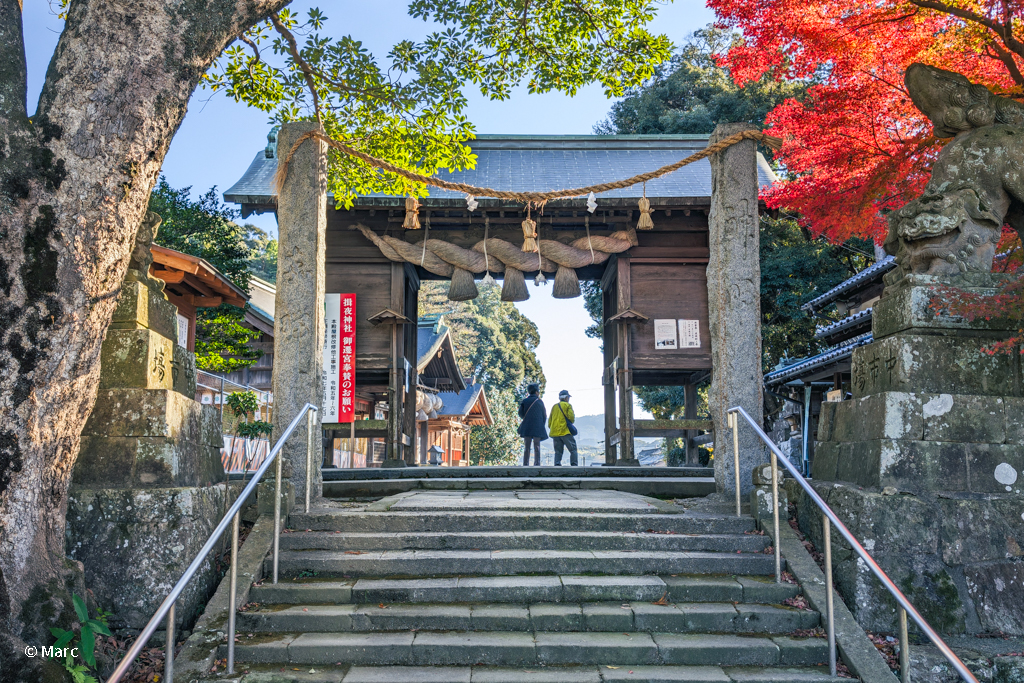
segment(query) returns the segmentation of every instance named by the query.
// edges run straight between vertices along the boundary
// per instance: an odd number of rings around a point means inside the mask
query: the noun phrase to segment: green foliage
[[[249,439],[258,439],[264,437],[269,438],[272,432],[272,423],[256,420],[255,421],[238,424],[235,430],[237,435]]]
[[[206,260],[242,290],[248,290],[250,248],[246,243],[246,229],[233,222],[237,214],[233,209],[221,203],[215,186],[195,201],[191,199],[191,186],[176,190],[161,176],[150,197],[148,209],[160,215],[162,219],[157,238],[157,244]]]
[[[760,226],[762,345],[763,368],[766,372],[774,368],[782,357],[804,357],[819,353],[827,346],[814,339],[815,328],[822,323],[821,318],[814,318],[800,309],[801,305],[827,291],[874,261],[871,243],[856,238],[844,244],[831,244],[824,238],[814,239],[792,219],[762,216]]]
[[[719,66],[715,56],[724,53],[739,36],[711,26],[696,31],[670,62],[659,67],[652,78],[641,86],[630,90],[625,99],[613,104],[609,117],[595,127],[595,132],[605,134],[710,134],[719,122],[748,122],[759,126],[763,124],[768,112],[787,98],[803,98],[806,86],[796,82],[776,82],[769,74],[742,87],[737,87],[727,69]]]
[[[258,397],[254,391],[242,391],[240,392],[232,392],[226,397],[225,401],[236,417],[246,419],[252,414],[259,410],[259,402]]]
[[[162,175],[149,200],[149,209],[159,214],[162,219],[157,238],[157,244],[206,260],[240,289],[247,291],[249,286],[251,249],[246,240],[254,227],[244,228],[233,222],[236,212],[221,203],[214,186],[196,202],[190,198],[191,187],[175,190]],[[226,304],[215,308],[205,308],[197,310],[195,354],[198,369],[214,372],[231,372],[251,365],[262,356],[262,351],[254,351],[245,345],[260,334],[242,325],[245,310]],[[274,250],[274,268],[276,274],[276,240]]]
[[[65,655],[63,665],[76,683],[97,683],[95,678],[89,676],[87,667],[77,663],[70,652],[77,648],[79,657],[90,668],[96,668],[95,652],[96,642],[95,638],[97,633],[107,636],[112,636],[105,621],[107,616],[101,610],[97,619],[89,618],[88,609],[83,599],[77,595],[72,595],[74,609],[79,623],[78,632],[51,627],[50,632],[56,639],[53,647],[59,649],[68,648],[68,653]]]
[[[213,372],[231,372],[252,365],[263,355],[262,351],[248,347],[247,343],[259,337],[261,333],[242,324],[244,317],[244,309],[225,304],[215,308],[201,309],[197,312],[195,350],[197,367],[202,370]]]
[[[271,283],[276,283],[278,258],[278,240],[272,238],[263,230],[252,224],[247,224],[243,226],[246,232],[244,240],[250,251],[250,256],[248,262],[248,267],[252,275]]]
[[[464,116],[467,83],[492,99],[507,99],[515,86],[525,82],[531,92],[561,91],[572,94],[587,83],[599,81],[609,95],[618,95],[652,77],[656,66],[670,57],[671,44],[665,36],[651,34],[645,26],[653,17],[656,3],[650,0],[602,0],[567,5],[559,0],[539,0],[524,5],[516,0],[412,0],[409,14],[442,25],[420,42],[402,40],[381,61],[350,35],[331,39],[320,34],[328,18],[318,9],[311,9],[304,20],[288,10],[281,11],[276,27],[272,18],[246,32],[245,41],[228,48],[206,77],[206,86],[272,114],[276,122],[318,118],[330,136],[404,168],[431,175],[440,169],[466,169],[476,158],[462,143],[473,138],[472,126]],[[425,188],[332,150],[327,181],[338,206],[350,207],[354,196],[371,193],[424,195]]]
[[[444,313],[446,323],[451,329],[460,370],[472,383],[484,383],[494,423],[491,427],[472,427],[471,438],[473,459],[483,458],[484,464],[513,464],[523,444],[517,432],[519,421],[517,410],[520,398],[525,396],[527,384],[538,383],[543,388],[547,382],[535,351],[541,340],[536,325],[522,314],[512,303],[500,301],[500,287],[480,287],[480,294],[474,301],[452,302],[447,299],[448,282],[423,282],[420,292],[420,315]]]

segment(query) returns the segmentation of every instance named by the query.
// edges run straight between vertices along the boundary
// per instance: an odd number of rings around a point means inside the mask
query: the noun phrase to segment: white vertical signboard
[[[681,348],[700,348],[701,344],[700,339],[699,320],[678,319],[678,323],[680,344]]]
[[[324,394],[322,423],[339,423],[339,373],[341,344],[340,340],[342,325],[341,294],[325,293],[325,337],[323,351],[323,380]]]
[[[655,346],[656,350],[673,350],[678,348],[676,330],[676,324],[674,319],[655,319],[654,324]]]

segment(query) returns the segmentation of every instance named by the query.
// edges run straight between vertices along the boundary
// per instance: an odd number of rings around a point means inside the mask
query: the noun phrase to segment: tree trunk
[[[213,60],[241,32],[285,4],[286,0],[71,0],[65,27],[50,64],[35,117],[27,117],[25,63],[20,0],[0,0],[0,673],[0,680],[40,680],[20,654],[25,644],[41,646],[53,642],[46,627],[75,620],[67,598],[75,572],[65,556],[64,533],[68,486],[82,431],[95,399],[100,367],[99,352],[127,266],[133,241],[169,144],[186,111],[190,95]]]

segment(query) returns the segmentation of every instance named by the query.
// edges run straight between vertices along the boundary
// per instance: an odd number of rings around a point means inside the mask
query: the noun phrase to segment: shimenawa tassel
[[[654,226],[653,221],[651,216],[653,212],[649,200],[646,196],[646,184],[645,182],[643,196],[639,201],[640,216],[636,228],[638,230],[652,230]]]
[[[530,208],[527,204],[527,218],[521,223],[524,236],[524,242],[522,248],[522,252],[539,252],[537,241],[536,224],[530,217]]]
[[[415,197],[410,196],[405,199],[405,208],[406,212],[403,227],[404,229],[417,230],[421,228],[418,216],[418,212],[420,205],[418,201]]]

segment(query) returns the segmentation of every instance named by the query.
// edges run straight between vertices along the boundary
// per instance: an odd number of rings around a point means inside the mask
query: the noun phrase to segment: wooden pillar
[[[619,449],[620,457],[615,463],[621,466],[639,466],[639,462],[635,459],[633,434],[634,428],[633,411],[632,369],[630,365],[631,325],[627,323],[617,325],[619,367],[618,372],[619,407],[620,411],[619,422]],[[631,308],[631,293],[630,262],[628,257],[620,256],[617,260],[617,309],[620,313]]]
[[[406,463],[403,457],[403,434],[405,391],[404,331],[398,321],[391,323],[390,367],[388,393],[388,405],[387,448],[383,467],[405,467]],[[405,307],[405,281],[404,264],[391,263],[390,309],[401,314]]]
[[[452,427],[450,421],[447,428],[446,449],[446,460],[448,465],[450,466],[452,462],[453,450],[453,432]]]
[[[697,385],[691,382],[684,385],[684,419],[690,420],[697,419]],[[698,434],[697,430],[687,430],[685,437],[685,464],[688,466],[699,466],[699,454],[698,447],[692,443],[692,439]]]
[[[429,432],[428,422],[426,420],[420,423],[419,432],[420,430],[419,447],[419,460],[420,464],[428,464]]]
[[[470,441],[471,427],[467,426],[464,433],[463,459],[467,464],[467,466],[472,465],[470,457]]]
[[[407,466],[416,466],[418,458],[414,442],[416,430],[416,387],[418,382],[417,369],[417,349],[418,327],[416,323],[418,312],[418,299],[419,279],[413,267],[409,264],[404,264],[404,311],[400,311],[413,322],[404,326],[402,330],[404,343],[403,354],[403,389],[404,395],[403,418],[401,425],[402,434],[407,435],[411,442],[408,448],[403,448],[404,459]]]
[[[615,278],[614,256],[607,268],[601,282],[603,303],[602,337],[603,345],[603,362],[604,366],[602,380],[604,390],[605,466],[613,466],[617,460],[617,446],[611,442],[611,437],[617,430],[616,386],[615,359],[617,355],[618,337],[615,326],[607,324],[609,319],[616,313],[616,298],[613,294]]]

